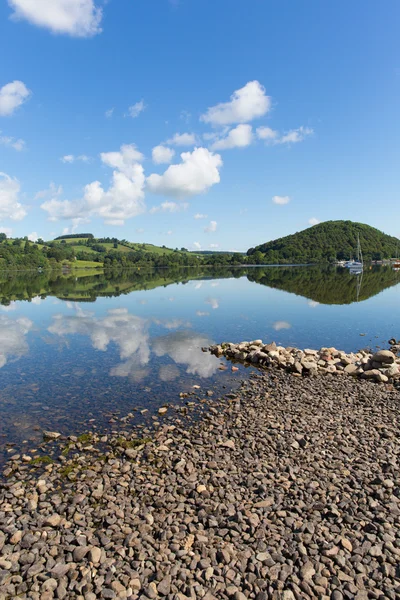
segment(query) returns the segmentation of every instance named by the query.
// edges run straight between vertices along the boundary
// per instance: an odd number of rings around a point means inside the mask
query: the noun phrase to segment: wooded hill
[[[356,256],[357,250],[357,240],[359,235],[364,260],[379,260],[391,258],[396,258],[400,250],[400,241],[396,238],[385,234],[377,229],[365,224],[349,221],[327,221],[291,235],[274,240],[249,249],[247,253],[250,262],[257,264],[293,264],[327,262],[333,262],[337,260],[348,260]]]

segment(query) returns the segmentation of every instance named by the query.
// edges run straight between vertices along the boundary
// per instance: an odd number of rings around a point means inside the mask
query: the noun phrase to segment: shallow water
[[[112,415],[125,415],[134,409],[149,408],[150,415],[162,404],[185,402],[178,395],[199,385],[204,389],[230,387],[248,371],[241,367],[238,373],[220,370],[221,361],[200,349],[214,342],[250,340],[260,338],[287,346],[309,347],[334,346],[349,352],[364,347],[385,346],[390,337],[400,338],[400,273],[388,268],[375,268],[365,271],[362,277],[353,275],[344,269],[322,269],[314,267],[254,268],[184,270],[143,272],[136,270],[82,274],[78,276],[28,273],[17,277],[0,272],[0,456],[8,456],[7,442],[30,445],[41,441],[43,430],[50,429],[69,434],[82,432],[90,425],[100,429],[112,427]]]

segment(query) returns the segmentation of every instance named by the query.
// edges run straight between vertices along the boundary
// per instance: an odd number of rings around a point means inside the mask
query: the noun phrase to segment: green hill
[[[257,264],[292,264],[326,262],[332,262],[338,260],[348,260],[356,256],[357,248],[357,239],[359,234],[363,257],[367,260],[381,260],[396,257],[400,247],[400,241],[396,238],[385,234],[377,229],[365,224],[348,221],[327,221],[291,235],[271,241],[249,249],[247,253],[250,260]]]

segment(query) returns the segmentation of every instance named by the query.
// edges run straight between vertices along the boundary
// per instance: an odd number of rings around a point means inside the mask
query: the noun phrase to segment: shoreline
[[[116,424],[114,432],[106,436],[49,440],[49,444],[62,445],[59,461],[41,466],[16,460],[6,482],[0,486],[0,599],[25,598],[32,600],[118,598],[162,598],[183,600],[187,598],[282,599],[397,598],[400,589],[396,568],[399,559],[400,489],[398,423],[400,415],[400,391],[364,380],[318,373],[313,378],[297,377],[278,369],[265,373],[255,373],[236,390],[217,400],[202,392],[200,402],[207,410],[191,423],[170,408],[159,413],[160,428],[153,432],[147,427]]]
[[[211,346],[203,351],[208,351],[217,357],[224,356],[229,362],[251,365],[260,369],[282,369],[296,376],[314,376],[318,374],[329,374],[337,377],[347,375],[355,378],[371,380],[378,383],[388,383],[400,388],[400,342],[393,338],[389,342],[390,350],[379,350],[372,352],[367,349],[349,353],[344,352],[332,347],[324,347],[319,350],[279,346],[274,341],[266,344],[260,339],[248,342],[233,343],[225,342]]]

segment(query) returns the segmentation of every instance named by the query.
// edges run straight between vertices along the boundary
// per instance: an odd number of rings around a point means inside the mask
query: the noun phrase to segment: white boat
[[[354,274],[358,274],[362,273],[363,269],[363,261],[361,248],[360,239],[359,235],[358,234],[357,249],[357,260],[352,260],[348,261],[345,265],[350,271],[350,272]]]

